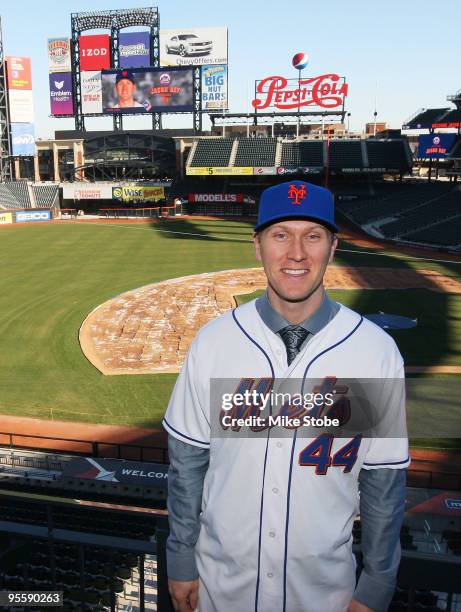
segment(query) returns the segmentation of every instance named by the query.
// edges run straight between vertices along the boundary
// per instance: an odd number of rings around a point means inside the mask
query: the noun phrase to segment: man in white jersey
[[[384,403],[402,435],[397,438],[363,438],[359,435],[342,438],[326,433],[304,439],[295,428],[288,438],[276,437],[270,429],[260,438],[211,436],[211,424],[221,407],[210,402],[210,386],[213,379],[238,379],[247,390],[259,381],[281,379],[365,378],[390,380],[404,378],[402,357],[390,336],[355,312],[330,300],[323,287],[323,277],[337,246],[332,194],[324,188],[301,181],[292,181],[269,188],[262,193],[254,238],[256,257],[263,264],[268,282],[266,294],[205,325],[194,339],[172,395],[163,423],[169,435],[170,466],[168,503],[171,533],[167,545],[169,585],[174,607],[181,612],[198,608],[202,612],[362,612],[387,610],[393,593],[400,556],[399,534],[404,510],[405,469],[409,463],[403,385],[385,385]],[[363,567],[358,583],[352,545],[352,525],[359,509],[361,514]]]

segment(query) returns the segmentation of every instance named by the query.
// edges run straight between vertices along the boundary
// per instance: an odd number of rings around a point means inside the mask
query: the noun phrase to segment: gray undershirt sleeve
[[[406,469],[395,469],[382,468],[371,470],[362,469],[359,475],[361,532],[361,544],[364,566],[353,597],[376,612],[387,612],[396,586],[396,579],[401,556],[400,531],[404,516],[406,473]]]
[[[184,581],[190,581],[199,578],[195,558],[195,547],[200,529],[200,523],[199,519],[201,510],[203,485],[209,462],[209,450],[200,448],[180,441],[169,434],[168,444],[170,463],[168,475],[168,493],[167,506],[169,514],[170,533],[166,544],[167,556],[167,571],[169,579]]]

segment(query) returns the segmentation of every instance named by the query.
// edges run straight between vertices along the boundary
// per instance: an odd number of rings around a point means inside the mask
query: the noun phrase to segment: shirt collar
[[[322,303],[315,312],[305,320],[299,324],[300,326],[313,335],[319,332],[337,313],[340,307],[339,304],[330,299],[324,290]],[[272,332],[277,333],[286,326],[291,324],[282,317],[273,307],[270,302],[266,291],[263,295],[256,300],[256,308],[258,313],[265,324]]]

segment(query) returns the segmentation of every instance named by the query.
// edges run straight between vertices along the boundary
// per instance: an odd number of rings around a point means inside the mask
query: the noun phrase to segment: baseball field
[[[244,301],[261,291],[261,273],[249,270],[256,267],[251,240],[251,224],[232,220],[175,219],[149,223],[61,222],[0,227],[0,253],[3,265],[0,277],[0,414],[75,422],[128,425],[151,428],[159,427],[181,361],[196,327],[215,311],[201,308],[200,287],[204,287],[206,296],[221,312],[233,304],[218,292],[222,278],[227,282],[228,299],[232,298],[232,281],[237,288],[235,301]],[[431,253],[419,258],[342,239],[331,274],[329,294],[335,299],[363,314],[383,312],[417,318],[416,328],[390,332],[399,346],[407,366],[420,376],[458,376],[461,371],[461,289],[460,262],[434,259]],[[104,338],[123,339],[125,353],[109,358],[101,352]],[[112,313],[119,331],[101,329],[100,321],[87,318],[90,313],[106,312],[104,308]],[[125,352],[131,336],[145,357],[138,358]],[[155,299],[171,300],[163,305],[164,318],[156,318]],[[162,358],[151,346],[163,347],[170,352],[170,362]],[[82,344],[81,327],[86,319],[87,348]],[[442,446],[457,446],[453,439],[430,442]],[[143,303],[146,294],[151,304],[150,319]],[[98,366],[105,358],[109,367],[105,375]],[[178,282],[172,287],[165,280],[192,277]],[[121,308],[135,299],[136,304],[126,312]],[[178,286],[184,297],[182,302],[175,298]],[[211,274],[231,271],[223,276]]]

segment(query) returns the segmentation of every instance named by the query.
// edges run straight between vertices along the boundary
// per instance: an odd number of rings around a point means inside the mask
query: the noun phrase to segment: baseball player
[[[167,546],[169,585],[175,609],[182,611],[198,609],[202,612],[362,612],[387,609],[392,597],[400,556],[399,534],[404,510],[405,469],[409,463],[405,418],[403,385],[385,385],[384,403],[392,421],[398,424],[404,434],[397,438],[365,438],[358,434],[347,439],[324,433],[307,439],[292,428],[288,437],[277,437],[269,427],[259,438],[211,435],[211,424],[221,407],[210,401],[211,380],[236,378],[247,389],[266,380],[345,378],[404,379],[403,361],[392,338],[359,314],[331,300],[325,293],[322,280],[337,246],[332,194],[324,188],[301,181],[293,181],[268,188],[262,193],[254,238],[256,257],[263,264],[268,283],[266,294],[205,325],[195,337],[179,376],[163,422],[170,439],[169,504],[170,534]],[[362,528],[363,569],[357,585],[355,557],[352,552],[352,525],[360,509]]]
[[[118,98],[118,102],[110,107],[110,109],[137,108],[144,108],[143,104],[139,103],[134,97],[136,90],[136,84],[133,72],[125,69],[117,73],[115,88]]]

